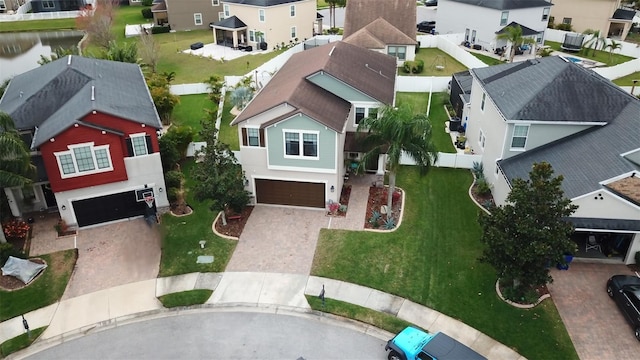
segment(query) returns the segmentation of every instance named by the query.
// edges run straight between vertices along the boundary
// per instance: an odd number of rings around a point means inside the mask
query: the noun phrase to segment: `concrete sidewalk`
[[[47,342],[52,346],[89,333],[102,327],[129,321],[137,317],[142,317],[161,312],[163,308],[156,296],[195,289],[211,289],[215,292],[203,307],[255,307],[257,311],[282,307],[304,312],[313,313],[306,300],[305,295],[317,296],[324,285],[327,298],[343,301],[384,312],[413,323],[431,332],[442,331],[466,344],[489,359],[525,359],[511,349],[461,322],[438,312],[405,299],[369,288],[336,280],[304,275],[273,273],[227,272],[223,273],[195,273],[166,278],[160,278],[128,284],[62,301],[24,315],[32,329],[44,326],[49,326],[37,342]],[[17,317],[0,323],[0,343],[24,333],[21,318]]]

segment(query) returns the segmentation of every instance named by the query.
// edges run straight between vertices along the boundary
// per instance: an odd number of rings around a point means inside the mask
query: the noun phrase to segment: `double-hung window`
[[[388,46],[388,55],[395,56],[397,59],[401,60],[405,60],[406,58],[406,46]]]
[[[203,24],[202,15],[201,13],[194,13],[194,23],[197,27],[198,26]]]
[[[259,9],[259,21],[261,22],[265,22],[265,10],[263,9]]]
[[[42,1],[42,8],[47,9],[54,9],[55,7],[55,5],[53,1]]]
[[[295,17],[296,15],[296,6],[294,5],[290,5],[290,17]]]
[[[136,156],[141,156],[146,155],[150,152],[148,152],[146,137],[146,134],[143,134],[139,135],[134,135],[130,136],[133,150],[133,155]]]
[[[365,108],[363,107],[356,107],[355,110],[355,124],[357,125],[366,117]]]
[[[54,152],[59,168],[62,179],[65,178],[104,172],[113,170],[109,149],[109,145],[94,146],[93,142],[87,143],[73,145],[69,145],[67,151],[59,152]]]
[[[484,134],[482,130],[480,129],[479,135],[478,142],[481,148],[484,149],[485,145],[485,143],[486,139]]]
[[[255,128],[247,128],[247,132],[248,146],[253,146],[255,147],[260,146],[260,142],[259,129]]]
[[[486,93],[484,93],[482,94],[481,107],[481,111],[484,111],[486,99]]]
[[[298,38],[297,37],[297,30],[296,26],[292,26],[294,27],[291,27],[291,32],[290,34],[292,39]]]
[[[5,0],[0,0],[0,10],[4,10],[6,9]]]
[[[500,25],[503,26],[507,25],[508,21],[508,19],[509,11],[503,11],[501,14]]]
[[[514,127],[512,139],[511,144],[511,149],[524,149],[526,145],[527,136],[528,136],[529,125],[515,125]]]
[[[545,21],[549,19],[550,8],[548,7],[547,7],[543,9],[543,12],[541,21]]]
[[[220,4],[220,0],[213,0],[211,1],[212,5],[213,6],[219,6]]]
[[[318,132],[288,130],[284,130],[285,148],[285,157],[290,158],[294,157],[312,159],[317,159],[319,151],[318,136]]]
[[[226,18],[230,17],[230,8],[228,4],[223,4],[223,10],[225,19]]]

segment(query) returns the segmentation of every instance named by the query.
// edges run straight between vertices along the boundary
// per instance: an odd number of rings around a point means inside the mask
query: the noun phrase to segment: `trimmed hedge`
[[[152,30],[152,34],[158,34],[165,33],[169,33],[171,29],[170,30],[170,26],[155,26],[151,28]]]

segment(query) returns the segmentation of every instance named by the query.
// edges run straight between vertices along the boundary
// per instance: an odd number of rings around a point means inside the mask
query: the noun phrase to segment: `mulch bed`
[[[328,217],[329,216],[340,217],[344,217],[348,211],[348,207],[351,191],[351,185],[343,185],[343,187],[341,191],[341,195],[339,200],[339,204],[347,207],[347,211],[345,212],[337,211],[332,213],[331,211],[327,212]]]
[[[17,278],[13,276],[5,276],[0,274],[0,289],[8,291],[18,290],[26,286],[22,281]],[[43,264],[46,262],[42,259],[38,258],[33,258],[28,260],[41,264]],[[47,269],[45,269],[33,279],[32,282],[42,275]]]
[[[367,203],[367,207],[366,216],[364,220],[364,227],[368,229],[384,229],[384,220],[386,220],[386,215],[382,214],[382,219],[377,227],[369,221],[371,219],[373,211],[380,212],[382,205],[387,205],[387,187],[378,187],[372,186],[369,190],[369,195]],[[398,225],[401,213],[402,203],[402,190],[397,188],[396,189],[396,198],[392,202],[392,217],[396,226]]]
[[[471,194],[475,200],[476,201],[484,208],[490,211],[491,211],[491,208],[495,206],[495,202],[491,193],[489,193],[485,195],[481,195],[477,193],[476,189],[476,185],[474,184],[471,190]]]
[[[187,215],[191,214],[193,210],[192,209],[189,205],[183,202],[184,203],[176,204],[172,204],[171,203],[170,210],[173,215],[180,216]]]
[[[249,217],[254,208],[253,206],[248,206],[239,214],[230,211],[226,211],[225,213],[227,217],[240,215],[241,219],[227,220],[227,225],[225,226],[222,225],[222,219],[223,218],[219,217],[215,224],[216,231],[227,236],[238,237],[240,236]]]

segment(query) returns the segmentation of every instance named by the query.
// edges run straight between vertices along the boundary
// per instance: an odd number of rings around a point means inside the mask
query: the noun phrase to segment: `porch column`
[[[233,48],[236,49],[238,48],[238,31],[236,30],[234,30],[232,34],[233,42]]]
[[[4,190],[7,197],[9,206],[11,210],[12,215],[16,217],[20,217],[22,215],[20,209],[18,205],[18,201],[21,201],[21,199],[17,199],[14,192],[9,188],[5,188]]]
[[[212,28],[213,36],[213,43],[216,44],[217,44],[216,28]]]

